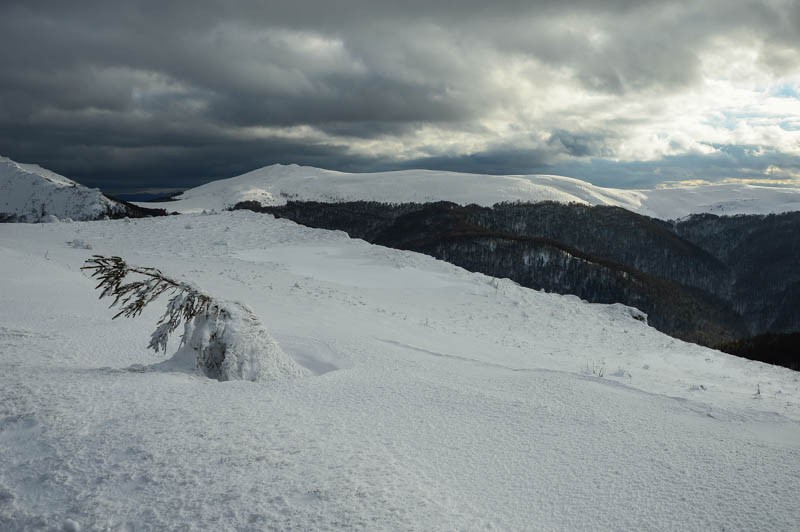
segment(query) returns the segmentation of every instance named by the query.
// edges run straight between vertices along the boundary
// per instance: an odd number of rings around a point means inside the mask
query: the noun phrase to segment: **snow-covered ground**
[[[742,184],[727,184],[688,186],[647,190],[627,190],[598,187],[580,180],[566,177],[543,175],[511,176],[485,175],[423,170],[352,174],[295,165],[273,165],[232,178],[213,182],[186,191],[175,201],[156,204],[142,202],[142,206],[155,206],[178,212],[200,212],[204,210],[226,210],[241,201],[256,201],[264,205],[284,204],[287,200],[342,201],[364,200],[396,203],[409,202],[427,202],[444,200],[466,205],[471,203],[488,206],[505,201],[537,202],[542,201],[574,202],[595,205],[617,206],[645,215],[663,219],[676,219],[695,213],[707,212],[722,215],[775,213],[800,210],[800,188],[788,186],[761,186]]]
[[[36,165],[18,163],[4,157],[0,157],[0,215],[10,214],[29,222],[50,221],[54,216],[60,219],[85,220],[96,219],[110,212],[120,211],[120,205],[107,198],[97,189],[90,189],[56,173]]]
[[[464,270],[425,256],[373,246],[340,233],[310,229],[264,215],[240,212],[149,219],[42,225],[0,224],[0,507],[0,529],[258,530],[274,529],[729,530],[793,530],[800,521],[800,373],[747,361],[668,338],[633,318],[627,307],[585,304],[574,297],[541,293]],[[308,376],[261,383],[214,381],[189,372],[141,369],[162,359],[144,348],[164,304],[157,301],[135,320],[114,320],[80,266],[91,253],[113,254],[194,282],[216,296],[249,304],[286,353],[311,371]],[[92,252],[66,243],[77,241],[94,246]]]

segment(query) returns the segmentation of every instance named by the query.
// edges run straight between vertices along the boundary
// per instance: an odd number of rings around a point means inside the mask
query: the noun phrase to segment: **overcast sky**
[[[0,154],[22,162],[34,162],[89,185],[117,192],[148,188],[182,188],[275,163],[296,163],[348,171],[428,168],[489,173],[551,173],[572,176],[605,186],[634,187],[688,180],[756,179],[800,184],[800,0],[584,1],[411,0],[171,1],[1,1],[0,6]]]

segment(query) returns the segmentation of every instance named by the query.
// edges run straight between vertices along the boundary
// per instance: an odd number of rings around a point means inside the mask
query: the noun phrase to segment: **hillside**
[[[677,219],[693,213],[736,214],[761,214],[800,210],[800,188],[735,184],[726,184],[644,190],[626,190],[599,187],[577,179],[544,175],[499,176],[423,170],[352,174],[294,165],[272,165],[235,177],[212,182],[186,191],[170,202],[140,205],[162,207],[171,211],[186,212],[217,211],[229,209],[239,202],[254,201],[263,206],[283,205],[289,200],[329,202],[372,201],[391,203],[420,203],[448,201],[462,205],[474,204],[489,206],[499,202],[533,202],[550,201],[621,207],[637,213],[662,219]]]
[[[0,529],[371,529],[449,530],[458,529],[598,529],[790,530],[800,521],[796,497],[800,466],[800,387],[796,372],[738,358],[670,338],[643,324],[640,313],[625,306],[588,304],[574,297],[537,292],[418,254],[371,245],[338,232],[310,229],[260,213],[227,213],[68,224],[3,224],[0,228],[0,353],[6,369],[0,373]],[[91,253],[112,254],[193,282],[218,297],[248,303],[286,353],[311,371],[311,376],[262,383],[214,381],[187,369],[153,366],[164,359],[144,349],[165,301],[156,302],[135,320],[115,320],[80,267]],[[68,245],[77,238],[94,246],[91,252]]]
[[[98,189],[90,189],[60,175],[36,165],[17,163],[5,157],[0,157],[0,222],[35,222],[50,221],[54,219],[87,220],[95,220],[103,218],[141,217],[166,214],[161,210],[138,206],[111,198],[105,195]]]
[[[374,202],[351,202],[329,203],[289,201],[285,206],[261,207],[253,203],[242,203],[236,206],[289,219],[308,226],[346,231],[350,236],[385,246],[425,253],[473,271],[512,279],[527,287],[576,296],[595,303],[621,302],[647,312],[650,324],[666,334],[712,347],[765,332],[787,333],[800,330],[800,276],[795,267],[800,261],[800,212],[764,216],[746,215],[723,217],[708,214],[694,216],[672,223],[646,217],[620,208],[546,202],[532,204],[508,203],[485,207],[475,205],[461,206],[446,202],[422,204],[386,204]]]

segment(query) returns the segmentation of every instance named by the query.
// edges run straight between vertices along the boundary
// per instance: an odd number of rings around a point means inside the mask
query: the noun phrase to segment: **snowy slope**
[[[740,359],[668,338],[632,318],[627,307],[585,304],[573,297],[536,292],[412,253],[372,246],[340,233],[309,229],[264,215],[240,212],[90,223],[0,226],[0,431],[0,529],[188,529],[243,530],[283,529],[720,530],[791,530],[800,522],[800,380],[796,372]],[[288,354],[314,374],[264,383],[213,381],[188,372],[125,370],[160,361],[144,347],[163,305],[148,307],[139,319],[115,321],[79,267],[90,253],[114,254],[192,281],[216,296],[248,303]],[[91,252],[66,245],[75,238],[94,246]]]
[[[92,220],[123,209],[120,205],[104,196],[100,190],[87,188],[67,178],[36,165],[21,164],[0,156],[0,215],[13,215],[22,221],[33,222],[45,221],[54,216],[60,219],[67,218],[75,220]]]
[[[408,202],[426,202],[444,200],[462,204],[472,203],[489,206],[502,201],[536,202],[541,201],[575,202],[594,205],[613,205],[646,215],[664,219],[676,219],[692,213],[708,212],[718,214],[759,214],[800,210],[800,188],[757,186],[741,184],[728,184],[645,190],[625,190],[599,187],[573,178],[543,175],[513,176],[482,175],[424,170],[414,170],[378,173],[351,174],[294,165],[273,165],[232,178],[213,182],[184,192],[175,201],[159,204],[164,208],[181,212],[200,212],[204,210],[224,210],[241,201],[256,201],[264,205],[284,204],[288,200],[339,201],[368,200],[397,203]]]

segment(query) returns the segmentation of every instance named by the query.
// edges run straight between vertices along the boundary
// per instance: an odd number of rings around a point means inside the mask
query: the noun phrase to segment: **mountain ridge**
[[[640,214],[664,220],[672,220],[699,213],[709,213],[721,215],[762,214],[800,210],[800,187],[754,185],[739,183],[729,183],[647,189],[620,189],[600,187],[575,178],[549,175],[503,175],[475,174],[428,170],[407,170],[367,173],[347,173],[295,165],[270,165],[235,177],[214,181],[185,191],[169,202],[144,204],[184,212],[220,211],[229,209],[239,202],[254,201],[263,206],[283,205],[289,200],[330,202],[375,201],[389,203],[424,203],[448,201],[461,205],[475,204],[489,206],[503,202],[520,202],[527,203],[549,201],[620,207]]]
[[[166,210],[143,207],[108,196],[98,189],[91,189],[61,175],[34,164],[18,163],[8,158],[0,156],[0,222],[41,222],[65,219],[77,221],[96,220],[104,218],[142,217],[162,215],[166,214]]]

